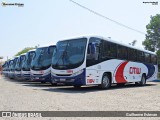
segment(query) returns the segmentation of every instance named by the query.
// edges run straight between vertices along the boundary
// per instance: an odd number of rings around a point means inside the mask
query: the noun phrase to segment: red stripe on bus
[[[128,62],[129,61],[126,61],[122,63],[118,68],[116,72],[115,77],[117,83],[126,83],[127,81],[124,77],[123,75],[124,71],[124,69],[126,65]]]

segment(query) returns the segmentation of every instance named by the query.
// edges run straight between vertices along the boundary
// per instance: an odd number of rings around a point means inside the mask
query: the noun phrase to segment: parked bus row
[[[44,83],[47,82],[51,82],[51,61],[53,53],[53,52],[55,49],[55,45],[49,45],[51,46],[46,46],[40,47],[36,49],[31,50],[26,53],[22,54],[19,56],[14,57],[14,58],[7,61],[5,63],[2,67],[3,67],[3,74],[11,79],[27,80],[40,82]]]
[[[98,85],[100,88],[105,89],[109,88],[112,84],[123,85],[127,83],[135,83],[142,86],[146,84],[146,81],[154,80],[157,79],[158,70],[157,61],[157,57],[155,53],[128,45],[123,44],[107,38],[90,36],[91,37],[83,37],[58,41],[56,45],[52,45],[44,47],[40,47],[35,50],[31,50],[26,53],[16,57],[13,59],[6,62],[3,66],[3,74],[9,78],[20,79],[27,79],[32,81],[45,82],[49,82],[53,84],[62,83],[68,85],[72,85],[76,87],[87,85]]]

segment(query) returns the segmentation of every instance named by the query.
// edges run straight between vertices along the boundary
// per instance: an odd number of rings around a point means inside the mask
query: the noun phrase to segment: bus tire
[[[141,86],[145,86],[146,82],[146,78],[145,74],[142,74],[141,81],[140,82],[136,82],[135,84]]]
[[[98,86],[102,89],[106,89],[110,88],[111,84],[111,80],[109,75],[105,73],[106,74],[103,74],[102,80],[100,85]]]
[[[139,84],[140,86],[144,86],[146,83],[146,77],[143,73],[141,80]]]

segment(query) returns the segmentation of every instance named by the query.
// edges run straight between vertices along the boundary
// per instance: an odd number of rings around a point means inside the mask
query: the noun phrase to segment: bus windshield
[[[15,69],[19,71],[21,70],[23,61],[24,61],[25,57],[25,55],[21,56],[17,59]]]
[[[58,42],[56,46],[56,51],[53,53],[52,66],[54,69],[58,69],[62,70],[67,69],[71,69],[75,68],[79,66],[83,63],[85,55],[85,51],[87,40],[87,38],[78,38],[80,39],[75,39],[63,41]]]
[[[51,61],[54,49],[55,49],[55,46],[51,46],[49,47],[37,48],[35,52],[35,56],[34,56],[32,61],[31,64],[31,69],[34,70],[44,70],[50,67],[51,65]],[[49,49],[51,50],[48,50]]]
[[[17,60],[19,59],[17,58],[16,57],[13,61],[13,65],[12,63],[13,67],[13,71],[15,69]]]
[[[28,52],[26,55],[26,59],[23,63],[22,66],[22,70],[23,70],[26,71],[24,70],[29,71],[30,70],[31,64],[32,59],[35,53],[33,50],[32,52]]]
[[[14,68],[14,60],[11,60],[9,66],[10,70],[13,70]]]

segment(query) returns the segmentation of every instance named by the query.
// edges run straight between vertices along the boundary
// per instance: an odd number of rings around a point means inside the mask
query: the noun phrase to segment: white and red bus
[[[83,37],[65,40],[57,42],[56,52],[53,53],[52,66],[51,72],[52,82],[55,83],[63,83],[71,85],[78,87],[85,85],[98,85],[100,88],[105,89],[109,88],[113,82],[120,85],[127,83],[133,82],[142,86],[146,84],[146,81],[153,80],[157,79],[158,68],[157,63],[157,57],[155,53],[137,48],[114,41],[108,38],[98,37]]]

